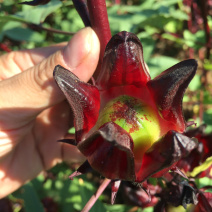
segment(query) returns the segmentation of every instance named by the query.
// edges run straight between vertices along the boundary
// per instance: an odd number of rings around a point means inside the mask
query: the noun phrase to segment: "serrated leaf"
[[[189,174],[193,177],[194,177],[207,169],[212,165],[212,156],[208,158],[207,158],[205,162],[204,162],[199,166],[195,167],[194,170]]]

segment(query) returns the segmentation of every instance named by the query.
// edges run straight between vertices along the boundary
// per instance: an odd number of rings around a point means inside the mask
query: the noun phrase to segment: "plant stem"
[[[100,55],[100,61],[102,61],[104,54],[105,48],[107,44],[111,37],[111,33],[108,19],[107,10],[105,0],[89,0],[87,1],[89,13],[90,17],[91,25],[94,30],[96,33],[100,41],[101,48]]]
[[[32,29],[35,30],[43,30],[48,32],[60,34],[67,35],[73,35],[76,33],[72,32],[69,32],[56,29],[52,28],[48,28],[44,27],[41,25],[34,24],[28,23],[24,23]]]
[[[206,59],[210,59],[210,52],[211,46],[210,48],[211,42],[210,29],[207,18],[208,12],[207,6],[207,2],[206,0],[202,0],[201,2],[200,0],[200,4],[201,14],[202,16],[205,33],[206,41],[205,47],[206,49],[206,53],[205,57]],[[199,113],[201,123],[203,121],[204,105],[203,103],[204,99],[204,89],[207,89],[208,84],[207,77],[207,71],[202,66],[202,74],[201,79],[203,90],[202,88],[200,91],[200,106]],[[204,57],[202,60],[204,64]]]
[[[80,16],[83,22],[86,27],[89,26],[91,26],[89,14],[87,6],[86,0],[72,0],[75,7],[75,8]]]
[[[88,212],[95,203],[99,197],[105,189],[109,184],[111,181],[110,179],[105,178],[101,185],[99,187],[95,194],[92,196],[85,206],[81,212]]]
[[[202,0],[200,5],[201,5],[201,10],[203,21],[205,33],[206,41],[206,58],[208,59],[210,58],[211,38],[210,33],[210,29],[207,18],[208,12],[207,2],[206,0]]]

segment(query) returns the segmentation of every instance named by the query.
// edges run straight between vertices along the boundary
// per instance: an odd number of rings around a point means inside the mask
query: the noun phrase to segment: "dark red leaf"
[[[60,67],[59,65],[55,67],[54,72],[54,77],[58,85],[63,92],[72,108],[74,114],[75,120],[76,136],[76,140],[77,144],[81,140],[83,135],[89,132],[90,129],[95,125],[98,118],[100,106],[100,95],[98,89],[94,86],[87,83],[85,83],[79,80],[79,78],[70,71],[65,69],[61,66]]]
[[[147,207],[151,207],[157,204],[159,198],[154,195],[156,193],[154,193],[155,191],[151,189],[153,188],[154,190],[156,187],[156,190],[158,186],[149,185],[151,186],[150,191],[146,192],[142,186],[133,185],[135,184],[133,182],[133,184],[129,182],[123,182],[123,188],[124,188],[123,192],[122,196],[123,195],[125,201],[128,204],[137,206],[142,207],[142,209],[146,208]]]
[[[111,40],[108,43],[106,47],[105,54],[103,60],[102,69],[100,75],[98,76],[96,84],[99,89],[102,90],[108,89],[115,86],[134,85],[139,87],[146,84],[150,79],[150,77],[145,67],[143,56],[143,50],[142,45],[140,41],[135,34],[129,32],[123,31],[113,36]]]
[[[141,167],[138,173],[136,173],[136,181],[141,182],[143,181],[154,174],[157,173],[157,177],[165,173],[175,165],[177,161],[178,161],[183,157],[184,157],[188,154],[197,146],[197,142],[196,141],[189,138],[188,137],[174,131],[169,131],[166,135],[162,137],[159,141],[153,144],[152,146],[144,155]]]
[[[131,136],[122,128],[116,124],[112,122],[108,122],[102,126],[99,130],[95,132],[89,137],[83,141],[78,144],[78,149],[86,156],[89,163],[93,169],[97,171],[105,177],[111,179],[120,179],[134,181],[135,179],[134,162],[134,158],[132,150],[133,150],[133,144]]]
[[[160,195],[162,200],[167,204],[165,205],[171,205],[175,207],[177,207],[181,205],[186,209],[188,204],[194,204],[196,205],[198,203],[197,198],[196,190],[190,185],[189,185],[188,181],[184,181],[186,180],[179,182],[175,182],[173,181],[167,184],[167,187],[162,191]]]
[[[185,173],[190,172],[196,167],[200,165],[202,161],[203,151],[203,147],[202,143],[198,143],[198,147],[191,151],[191,152],[187,157],[183,158],[177,163],[177,167],[179,167],[179,168],[184,170]]]
[[[158,76],[154,79],[148,82],[148,86],[155,101],[159,111],[162,117],[166,120],[171,122],[176,126],[175,130],[179,132],[184,132],[186,126],[183,115],[182,110],[182,99],[185,91],[188,85],[194,76],[196,72],[197,67],[197,63],[195,59],[190,59],[181,62],[175,65],[163,72]]]

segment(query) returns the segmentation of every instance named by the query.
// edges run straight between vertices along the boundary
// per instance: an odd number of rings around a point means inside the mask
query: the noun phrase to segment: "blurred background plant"
[[[184,113],[187,121],[194,120],[198,126],[204,122],[207,126],[203,135],[210,135],[212,131],[212,56],[211,52],[212,44],[212,0],[107,0],[108,14],[112,35],[123,30],[132,32],[137,34],[143,45],[145,61],[149,67],[151,77],[153,78],[161,72],[180,61],[190,58],[195,58],[198,62],[199,68],[197,74],[191,82],[184,98]],[[0,55],[12,51],[16,50],[47,46],[59,42],[68,41],[75,32],[84,27],[83,23],[75,9],[71,0],[52,0],[47,4],[34,7],[27,5],[18,4],[24,1],[10,0],[0,0]],[[78,165],[69,166],[65,164],[62,164],[57,166],[35,179],[4,199],[0,200],[0,211],[29,212],[80,211],[93,193],[100,181],[97,173],[90,173],[72,181],[68,177]],[[118,194],[115,206],[109,204],[110,193],[108,188],[94,206],[91,211],[115,211],[119,212],[124,211],[153,211],[153,205],[145,203],[142,210],[142,204],[133,206],[126,205],[125,198]],[[196,177],[197,188],[212,186],[212,180],[210,180],[211,175],[200,179]],[[123,186],[123,191],[127,189]]]

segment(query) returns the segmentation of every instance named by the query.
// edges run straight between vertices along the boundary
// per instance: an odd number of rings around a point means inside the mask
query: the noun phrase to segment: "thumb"
[[[30,108],[31,114],[29,115],[38,114],[43,110],[62,101],[65,98],[55,82],[53,78],[53,70],[56,65],[60,65],[67,69],[71,71],[76,75],[83,81],[88,81],[91,77],[97,65],[99,57],[99,50],[100,48],[99,41],[94,31],[90,28],[85,28],[76,33],[66,47],[58,51],[52,55],[45,59],[40,63],[19,74],[7,79],[0,82],[0,108],[7,109],[15,108],[22,109],[26,108],[26,109]]]

